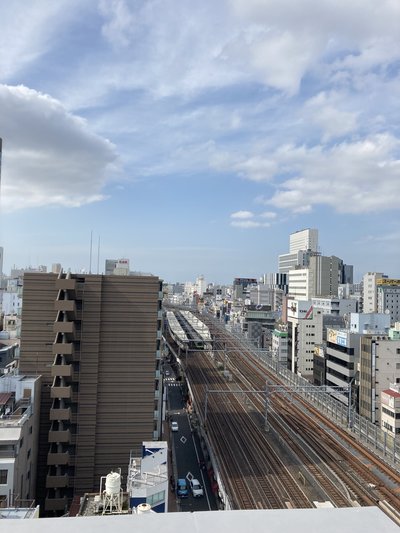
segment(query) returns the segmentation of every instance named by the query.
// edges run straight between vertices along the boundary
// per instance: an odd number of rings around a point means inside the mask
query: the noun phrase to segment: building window
[[[0,485],[5,485],[7,484],[8,470],[0,470]]]
[[[161,492],[155,494],[147,497],[146,500],[146,502],[152,506],[155,506],[156,504],[161,502],[165,500],[165,491],[161,491]]]

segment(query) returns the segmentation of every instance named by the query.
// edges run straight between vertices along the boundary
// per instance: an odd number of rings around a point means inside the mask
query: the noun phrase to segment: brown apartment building
[[[161,280],[152,276],[108,276],[85,274],[59,274],[27,273],[24,277],[20,366],[20,373],[42,375],[42,385],[37,482],[37,499],[47,515],[64,513],[74,496],[98,490],[100,477],[120,467],[125,481],[130,452],[144,441],[159,438],[161,422],[161,386],[160,382],[162,303]]]

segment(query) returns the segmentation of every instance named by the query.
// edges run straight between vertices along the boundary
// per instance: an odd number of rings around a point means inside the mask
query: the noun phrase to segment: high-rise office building
[[[289,295],[295,298],[306,300],[318,296],[337,296],[339,284],[341,277],[342,260],[334,256],[323,256],[312,253],[309,257],[307,267],[297,268],[289,271]]]
[[[20,367],[21,373],[42,374],[42,384],[37,483],[37,497],[47,513],[62,514],[67,508],[73,496],[98,490],[100,477],[108,474],[111,469],[122,468],[122,475],[126,476],[131,449],[140,446],[142,442],[159,438],[161,425],[161,388],[160,379],[162,282],[155,276],[106,276],[86,274],[47,274],[27,273],[24,277]]]
[[[318,253],[318,229],[304,229],[291,234],[289,238],[289,253],[279,255],[278,262],[278,269],[279,273],[287,273],[296,267],[300,267],[307,266],[310,253],[314,254]]]
[[[294,253],[301,250],[305,251],[318,252],[318,229],[304,229],[291,234],[289,238],[289,246],[290,244],[289,252]]]
[[[377,280],[387,278],[388,276],[380,272],[367,272],[363,277],[363,313],[376,313],[378,309],[378,301]]]

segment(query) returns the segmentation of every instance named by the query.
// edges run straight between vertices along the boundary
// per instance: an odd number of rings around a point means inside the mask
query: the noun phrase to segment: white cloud
[[[399,209],[400,181],[400,161],[398,157],[400,146],[400,141],[389,134],[374,135],[359,141],[346,141],[329,148],[319,145],[312,148],[289,146],[283,147],[277,151],[275,155],[280,167],[294,176],[277,185],[278,190],[273,196],[265,201],[266,204],[298,212],[309,212],[314,205],[329,205],[336,211],[342,213],[359,213],[380,212],[391,209]]]
[[[252,220],[235,220],[231,221],[231,226],[240,228],[249,229],[263,227],[269,227],[269,223],[264,223]]]
[[[84,120],[67,112],[58,101],[48,96],[22,86],[12,86],[0,85],[0,111],[3,142],[2,205],[5,210],[15,210],[29,207],[56,206],[74,207],[104,199],[102,190],[116,158],[115,149],[110,142],[92,133]]]
[[[275,219],[277,217],[277,213],[276,212],[266,211],[267,212],[263,212],[260,216],[264,218],[271,219]]]
[[[57,2],[51,2],[40,0],[29,0],[29,2],[2,2],[1,6],[0,29],[0,80],[7,81],[34,62],[48,51],[52,45],[52,41],[57,35],[61,27],[68,23],[73,16],[77,13],[76,9],[82,9],[82,3],[78,0],[57,0]]]
[[[231,214],[230,217],[234,219],[248,219],[253,217],[255,215],[252,213],[253,212],[241,210],[243,211],[238,211]]]
[[[247,229],[263,227],[270,227],[270,222],[266,222],[262,220],[254,220],[255,214],[250,211],[246,211],[241,211],[235,212],[230,215],[231,220],[230,225],[234,227],[242,228]],[[275,218],[276,213],[270,212],[266,212],[258,216],[263,219],[267,218],[271,219]]]
[[[359,113],[355,111],[343,109],[348,99],[348,95],[340,95],[334,92],[329,94],[322,92],[308,100],[304,108],[304,114],[306,118],[311,121],[322,129],[322,141],[326,142],[334,138],[344,136],[357,130],[357,118]]]
[[[350,71],[384,66],[393,61],[400,58],[398,21],[400,17],[400,4],[391,0],[384,0],[378,4],[373,0],[325,0],[304,0],[300,3],[289,0],[232,0],[231,3],[239,20],[263,31],[259,31],[248,48],[244,47],[243,54],[247,54],[248,64],[253,66],[266,84],[292,94],[296,93],[305,74],[320,69],[322,63],[329,65],[333,58],[339,55],[340,59],[332,62],[332,73],[344,70]]]
[[[130,42],[130,36],[135,28],[135,16],[130,10],[125,0],[100,0],[99,4],[99,8],[106,21],[102,27],[102,33],[110,43],[118,48],[128,46]]]
[[[254,181],[267,181],[271,180],[273,176],[277,171],[277,166],[275,161],[265,157],[259,156],[255,156],[247,159],[243,161],[239,162],[234,165],[234,170],[240,175]]]

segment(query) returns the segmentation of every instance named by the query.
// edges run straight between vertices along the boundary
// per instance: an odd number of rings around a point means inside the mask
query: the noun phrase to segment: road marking
[[[204,492],[206,496],[208,506],[210,511],[212,510],[211,507],[208,495],[208,492],[203,473],[202,469],[200,467],[200,474],[202,479],[204,490]],[[200,466],[200,460],[198,452],[196,443],[194,437],[193,432],[192,434],[192,438],[195,451],[198,463]]]

